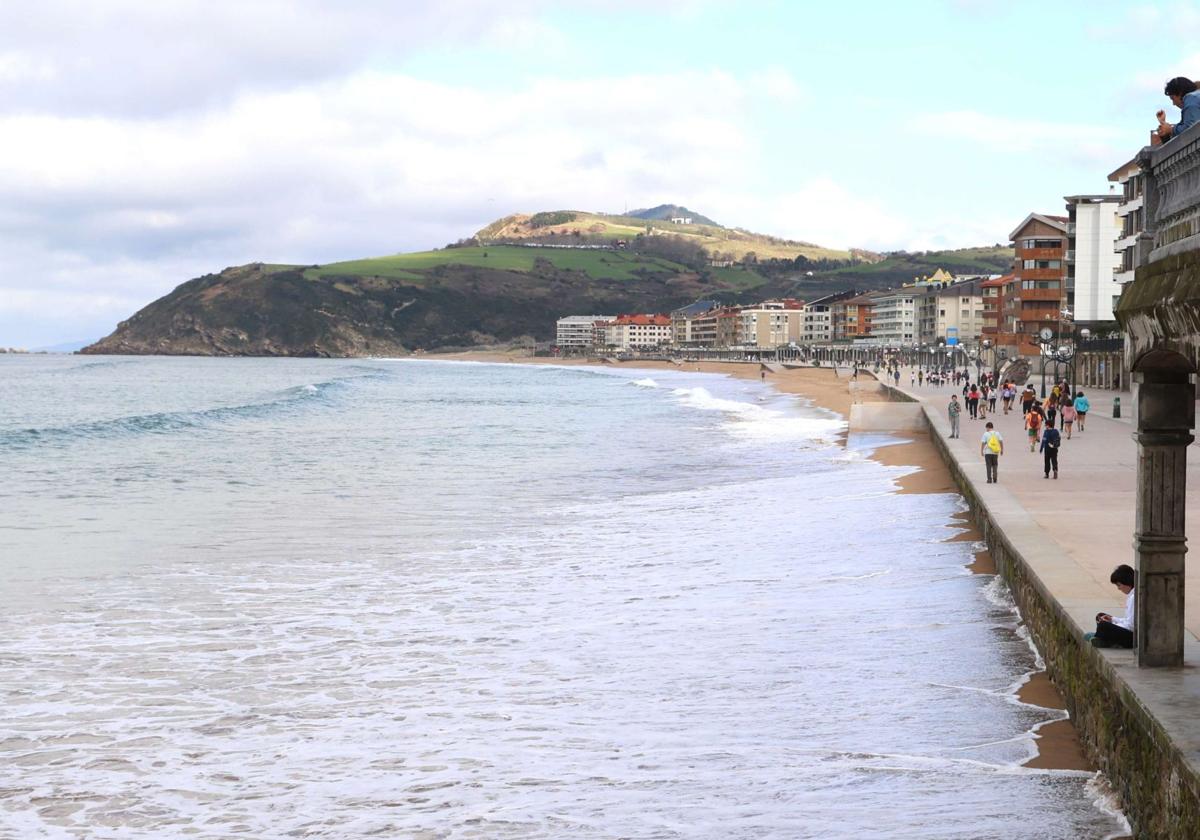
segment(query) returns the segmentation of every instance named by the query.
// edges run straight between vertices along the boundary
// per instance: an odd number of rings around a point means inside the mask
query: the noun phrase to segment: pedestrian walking
[[[972,419],[978,419],[978,409],[980,398],[980,393],[974,383],[971,383],[966,394],[966,401],[969,414]]]
[[[1015,386],[1011,381],[1006,380],[1002,389],[1002,395],[1004,411],[1005,415],[1009,414],[1012,409],[1016,394]]]
[[[986,419],[988,412],[988,388],[986,384],[982,384],[979,389],[980,396],[978,404],[978,419]]]
[[[1079,428],[1082,433],[1085,429],[1085,422],[1087,414],[1090,409],[1090,402],[1081,390],[1077,394],[1073,402],[1073,406],[1076,412]]]
[[[1049,479],[1052,471],[1054,480],[1058,478],[1059,465],[1058,460],[1061,437],[1060,432],[1052,426],[1047,426],[1042,435],[1041,450],[1044,457],[1044,478]]]
[[[1020,395],[1022,409],[1022,415],[1028,415],[1031,407],[1036,398],[1036,392],[1030,383]]]
[[[1061,407],[1060,415],[1062,427],[1066,434],[1066,439],[1071,439],[1073,426],[1076,418],[1076,411],[1071,401],[1069,400]]]
[[[990,413],[995,414],[996,412],[997,398],[997,388],[993,377],[989,385],[987,396]]]
[[[980,452],[984,458],[987,477],[987,483],[996,483],[998,479],[998,459],[1003,453],[1003,437],[994,430],[993,423],[989,421],[986,425],[985,430],[981,439]]]
[[[1025,427],[1030,445],[1030,453],[1035,452],[1039,439],[1039,434],[1042,424],[1042,416],[1034,403],[1025,415]]]
[[[960,423],[961,407],[956,394],[952,394],[948,406],[948,416],[950,424],[950,438],[960,438]]]

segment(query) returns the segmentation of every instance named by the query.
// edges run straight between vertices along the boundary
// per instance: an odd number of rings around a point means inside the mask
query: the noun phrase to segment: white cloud
[[[578,80],[539,79],[513,92],[493,93],[378,72],[361,72],[347,77],[278,91],[245,91],[224,107],[154,116],[114,114],[84,117],[19,114],[0,115],[0,207],[10,208],[0,218],[0,327],[21,322],[40,299],[45,311],[65,316],[64,295],[78,294],[70,318],[94,312],[93,335],[193,275],[256,259],[310,263],[440,245],[469,234],[503,213],[558,207],[616,209],[623,197],[656,202],[745,182],[757,149],[743,116],[757,95],[755,83],[717,72]],[[84,275],[111,294],[78,293]],[[21,343],[44,343],[64,336],[59,334]]]
[[[1007,117],[967,110],[913,115],[904,127],[910,132],[944,142],[961,143],[965,141],[999,152],[1021,154],[1036,152],[1052,154],[1073,162],[1106,166],[1129,151],[1127,133],[1119,126],[1104,124],[1070,123]]]

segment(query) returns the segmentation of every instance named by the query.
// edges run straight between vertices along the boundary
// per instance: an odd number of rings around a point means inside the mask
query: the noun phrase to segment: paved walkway
[[[1124,599],[1109,581],[1111,570],[1120,563],[1132,564],[1136,473],[1136,445],[1132,438],[1131,398],[1118,392],[1087,391],[1092,406],[1084,432],[1076,428],[1070,441],[1064,438],[1059,457],[1060,479],[1043,479],[1041,452],[1030,453],[1019,405],[1007,416],[1001,410],[988,417],[1005,440],[1005,453],[1000,460],[998,485],[986,485],[980,442],[986,420],[971,420],[963,409],[960,438],[946,443],[991,508],[999,504],[1033,527],[1023,537],[1033,541],[1045,563],[1038,573],[1081,626],[1090,630],[1097,611],[1123,613]],[[961,386],[912,386],[906,369],[902,374],[900,389],[924,402],[938,432],[947,437],[950,429],[945,407],[952,392],[961,395]],[[1200,509],[1190,502],[1200,502],[1200,458],[1193,458],[1189,475],[1188,544],[1200,547]],[[1192,636],[1200,639],[1200,573],[1187,574],[1185,586],[1185,623]],[[1123,418],[1111,418],[1112,397],[1121,397]],[[1200,562],[1199,553],[1190,555],[1192,564]]]

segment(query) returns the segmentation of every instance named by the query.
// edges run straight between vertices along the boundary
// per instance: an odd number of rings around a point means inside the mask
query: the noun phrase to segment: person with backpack
[[[1076,413],[1081,433],[1084,431],[1086,415],[1090,409],[1090,403],[1082,391],[1077,393],[1073,402],[1073,406]]]
[[[1047,425],[1042,435],[1041,450],[1044,456],[1044,478],[1049,479],[1052,471],[1055,481],[1058,477],[1058,457],[1061,440],[1061,433],[1052,425]]]
[[[1003,438],[994,428],[993,424],[990,420],[986,425],[981,441],[980,452],[984,458],[987,477],[987,483],[998,483],[998,459],[1003,453]]]
[[[1029,409],[1025,415],[1025,424],[1030,444],[1030,453],[1035,452],[1039,439],[1039,434],[1042,424],[1042,416],[1036,404],[1031,404]]]

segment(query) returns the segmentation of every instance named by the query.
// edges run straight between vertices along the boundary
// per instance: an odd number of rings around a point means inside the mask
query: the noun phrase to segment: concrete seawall
[[[993,484],[984,491],[982,463],[968,457],[972,449],[948,438],[941,405],[896,388],[885,387],[894,401],[920,404],[923,425],[944,460],[981,531],[999,571],[1008,584],[1025,623],[1046,662],[1049,675],[1062,694],[1087,752],[1114,785],[1138,838],[1200,838],[1200,667],[1200,646],[1189,633],[1183,669],[1138,669],[1131,651],[1096,649],[1082,639],[1099,608],[1079,570],[1014,495]],[[978,445],[969,433],[965,443]],[[1117,553],[1126,546],[1112,546]]]

